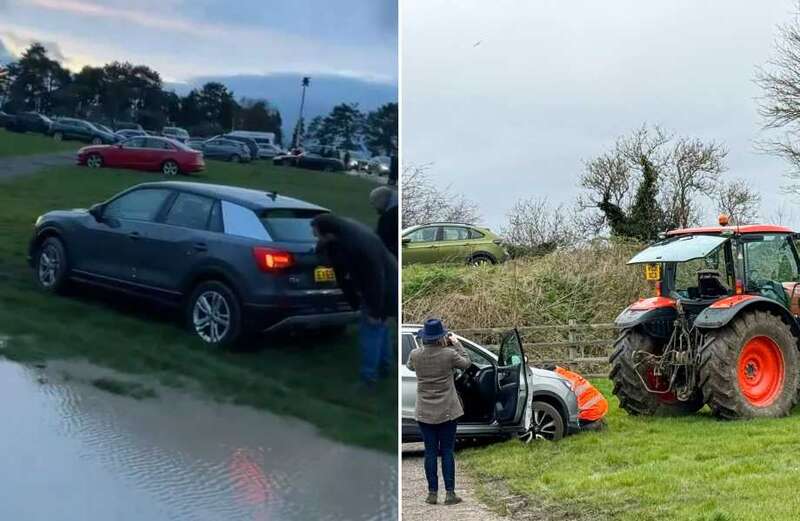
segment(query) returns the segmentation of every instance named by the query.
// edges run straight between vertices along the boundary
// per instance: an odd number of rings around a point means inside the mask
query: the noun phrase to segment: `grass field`
[[[685,520],[796,520],[800,509],[800,497],[797,493],[797,478],[800,465],[800,410],[788,418],[734,422],[716,421],[705,408],[699,415],[677,418],[634,418],[619,410],[607,379],[594,382],[609,399],[608,429],[602,432],[580,434],[555,443],[523,445],[515,441],[463,451],[459,455],[469,470],[487,484],[499,478],[514,494],[525,496],[529,504],[541,507],[554,519]],[[491,486],[486,486],[480,491],[486,501],[502,509]]]
[[[0,157],[18,156],[72,150],[76,150],[85,144],[75,141],[56,142],[53,138],[38,134],[22,134],[8,131],[4,129],[0,128]]]
[[[383,382],[376,392],[365,395],[356,387],[359,359],[354,327],[346,335],[332,338],[315,337],[260,340],[243,352],[223,352],[205,349],[201,342],[180,327],[174,314],[112,295],[85,290],[70,297],[54,297],[38,291],[24,257],[36,216],[50,209],[86,207],[136,183],[161,179],[160,175],[108,169],[93,170],[70,165],[0,184],[0,334],[10,337],[2,354],[20,360],[80,357],[124,372],[153,375],[166,385],[200,388],[211,396],[302,418],[316,424],[323,433],[338,440],[387,451],[396,451],[397,405],[396,374]],[[194,180],[276,190],[283,194],[302,198],[373,225],[376,217],[368,204],[368,194],[375,184],[349,176],[275,167],[264,160],[247,165],[209,162],[208,169]]]

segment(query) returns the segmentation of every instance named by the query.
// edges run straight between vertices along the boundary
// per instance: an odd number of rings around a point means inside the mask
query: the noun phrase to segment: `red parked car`
[[[150,171],[158,171],[167,176],[173,176],[181,173],[185,174],[201,171],[205,168],[202,153],[192,149],[182,143],[167,138],[148,136],[138,136],[126,140],[119,144],[90,146],[82,148],[78,151],[77,164],[95,168],[99,168],[105,166]]]

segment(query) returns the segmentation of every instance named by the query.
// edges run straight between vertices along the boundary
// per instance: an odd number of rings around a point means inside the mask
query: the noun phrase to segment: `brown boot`
[[[426,499],[426,503],[434,505],[437,504],[438,500],[438,494],[435,492],[429,492]]]

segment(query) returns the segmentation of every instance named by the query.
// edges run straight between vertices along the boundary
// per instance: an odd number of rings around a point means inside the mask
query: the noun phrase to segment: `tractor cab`
[[[645,278],[654,284],[656,296],[680,303],[691,319],[710,306],[723,306],[749,296],[759,296],[775,301],[796,316],[800,315],[800,260],[794,243],[795,235],[789,228],[771,225],[751,225],[736,227],[722,225],[715,227],[672,230],[664,238],[633,257],[628,263],[643,265]]]
[[[610,375],[622,408],[632,414],[655,414],[663,409],[671,413],[693,413],[707,404],[715,416],[727,419],[785,416],[796,402],[800,383],[800,260],[795,243],[796,235],[787,227],[771,225],[729,226],[726,216],[721,216],[719,226],[672,230],[627,263],[642,266],[645,279],[653,283],[655,296],[641,299],[622,310],[615,322],[620,333],[610,360],[612,367]]]

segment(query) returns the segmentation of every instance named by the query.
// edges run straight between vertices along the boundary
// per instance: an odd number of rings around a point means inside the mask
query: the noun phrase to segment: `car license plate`
[[[314,276],[315,282],[335,282],[335,274],[333,269],[329,267],[323,267],[321,266],[314,269]]]
[[[657,281],[661,279],[661,272],[660,274],[661,264],[645,264],[645,279],[649,281]]]

